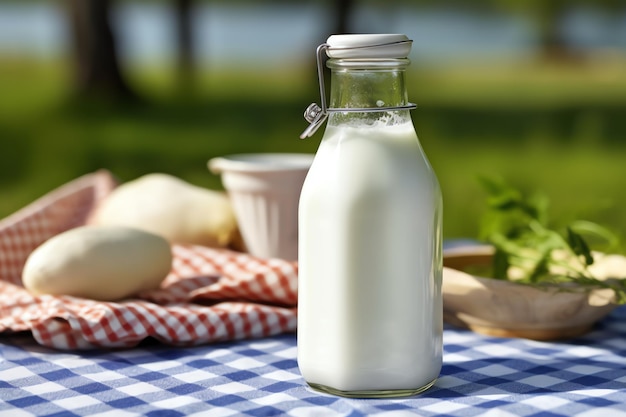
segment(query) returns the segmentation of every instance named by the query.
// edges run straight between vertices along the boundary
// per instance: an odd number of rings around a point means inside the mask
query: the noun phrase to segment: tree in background
[[[195,0],[175,0],[176,33],[177,55],[177,76],[179,87],[183,92],[189,92],[192,88],[194,81],[196,61],[194,51],[195,44],[193,34],[193,22],[192,15],[195,4]]]
[[[133,100],[139,97],[127,81],[120,63],[117,45],[117,38],[111,22],[111,15],[113,8],[113,0],[65,0],[66,8],[69,19],[73,56],[74,86],[79,98],[105,98],[115,100]],[[192,19],[194,0],[174,0],[173,4],[175,13],[177,54],[178,52],[177,68],[179,87],[188,92],[193,82],[194,62],[194,49]]]
[[[332,33],[338,34],[345,33],[351,33],[350,22],[350,17],[352,16],[356,2],[353,0],[337,0],[330,3],[334,5],[335,25],[333,29]]]
[[[111,99],[122,99],[126,100],[136,98],[136,94],[131,88],[123,75],[118,58],[116,38],[110,22],[111,0],[66,0],[66,4],[72,37],[74,65],[74,80],[76,91],[79,97],[107,97]]]

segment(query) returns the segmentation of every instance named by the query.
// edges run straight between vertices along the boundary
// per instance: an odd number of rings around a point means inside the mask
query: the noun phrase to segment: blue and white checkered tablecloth
[[[587,335],[577,339],[553,343],[482,336],[469,331],[446,327],[444,335],[444,364],[440,378],[434,388],[418,396],[402,399],[349,399],[320,394],[307,388],[297,368],[295,335],[289,334],[264,339],[224,343],[190,348],[170,347],[154,343],[127,350],[67,353],[38,346],[29,335],[0,336],[0,416],[18,417],[25,416],[221,416],[238,415],[261,416],[280,415],[303,416],[418,416],[560,417],[626,417],[626,306],[616,310]]]

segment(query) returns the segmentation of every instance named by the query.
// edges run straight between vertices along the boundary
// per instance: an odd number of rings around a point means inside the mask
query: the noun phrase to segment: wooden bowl
[[[617,306],[613,303],[614,295],[611,290],[603,289],[593,290],[570,288],[566,291],[554,287],[541,289],[513,282],[471,275],[462,271],[468,266],[490,265],[494,250],[489,246],[471,246],[462,248],[455,248],[444,251],[443,289],[444,319],[448,323],[489,335],[507,337],[519,337],[537,340],[552,340],[576,337],[589,331],[596,322],[611,312]],[[618,255],[599,255],[594,264],[594,275],[600,279],[612,276],[618,271],[623,275],[626,271],[626,258]]]

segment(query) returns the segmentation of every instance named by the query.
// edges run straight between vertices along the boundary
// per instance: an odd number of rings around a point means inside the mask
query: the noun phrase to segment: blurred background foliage
[[[0,0],[0,219],[52,189],[80,175],[100,169],[109,169],[123,182],[149,172],[166,172],[208,188],[221,188],[220,180],[205,169],[208,158],[238,152],[315,152],[322,133],[304,141],[297,138],[306,125],[301,113],[311,101],[319,101],[314,59],[315,47],[333,33],[400,32],[414,39],[409,75],[409,97],[419,105],[413,114],[418,135],[441,181],[445,205],[444,229],[445,237],[476,236],[485,198],[476,178],[480,175],[501,176],[522,189],[543,192],[551,199],[554,222],[583,218],[604,224],[624,236],[626,225],[624,182],[626,169],[626,3],[622,0],[474,0],[403,1],[361,0],[237,0]]]

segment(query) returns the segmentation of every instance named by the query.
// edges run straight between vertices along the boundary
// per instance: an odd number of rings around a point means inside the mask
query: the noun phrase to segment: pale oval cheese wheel
[[[23,269],[22,280],[24,287],[34,294],[68,295],[99,300],[113,301],[129,297],[141,291],[158,288],[171,269],[172,263],[172,254],[169,242],[161,237],[141,230],[125,227],[83,226],[66,231],[47,240],[33,251],[28,258]]]
[[[173,243],[197,244],[212,247],[224,247],[238,243],[238,226],[230,200],[224,192],[211,190],[196,186],[171,175],[153,172],[118,186],[101,204],[90,220],[90,224],[107,225],[121,225],[138,228],[161,236]]]

